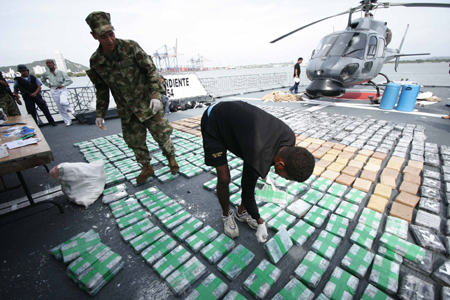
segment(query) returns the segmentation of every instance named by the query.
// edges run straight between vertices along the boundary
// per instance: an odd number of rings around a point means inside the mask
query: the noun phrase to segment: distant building
[[[4,78],[14,78],[18,76],[22,76],[21,75],[20,73],[15,71],[10,68],[8,72],[2,72],[2,74]]]
[[[67,72],[67,66],[66,68],[65,60],[62,54],[57,49],[54,54],[55,55],[55,59],[56,63],[58,69],[62,71]]]
[[[33,70],[35,74],[44,74],[42,73],[46,72],[46,68],[42,66],[36,65],[37,66],[33,67]]]

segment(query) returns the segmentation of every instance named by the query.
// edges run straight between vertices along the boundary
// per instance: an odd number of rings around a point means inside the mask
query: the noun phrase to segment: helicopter
[[[384,76],[389,83],[387,76],[380,72],[384,64],[388,61],[395,59],[395,71],[397,71],[399,60],[401,56],[429,55],[431,53],[404,54],[400,53],[409,25],[407,27],[405,33],[398,49],[387,48],[392,38],[392,33],[385,22],[374,19],[371,11],[381,8],[388,8],[392,6],[450,8],[450,4],[442,3],[392,3],[386,2],[380,3],[376,0],[362,0],[360,5],[343,12],[315,21],[290,32],[270,42],[274,43],[296,32],[327,19],[347,14],[349,15],[347,26],[344,30],[329,34],[322,38],[318,45],[313,51],[306,69],[306,75],[311,82],[306,89],[306,94],[309,98],[328,97],[338,97],[344,95],[346,89],[356,85],[366,83],[374,87],[377,91],[377,101],[381,100],[379,87],[371,80],[379,75]],[[358,12],[364,12],[364,17],[352,20],[352,14]]]

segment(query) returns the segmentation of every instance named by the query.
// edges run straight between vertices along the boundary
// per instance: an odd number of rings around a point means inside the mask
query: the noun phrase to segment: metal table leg
[[[24,178],[21,172],[19,171],[18,170],[17,174],[24,190],[30,203],[30,207],[41,204],[46,204],[48,203],[57,206],[61,214],[64,214],[64,210],[62,206],[58,203],[54,201],[50,200],[41,201],[36,203],[34,201],[28,188]],[[29,207],[25,207],[24,209],[28,208]],[[22,210],[20,209],[21,210],[16,210],[18,211]]]

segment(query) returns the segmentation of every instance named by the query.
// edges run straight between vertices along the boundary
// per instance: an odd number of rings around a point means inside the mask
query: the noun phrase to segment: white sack
[[[104,168],[104,160],[98,160],[90,163],[62,163],[51,169],[50,173],[55,180],[56,181],[61,184],[61,188],[63,192],[69,199],[71,201],[79,205],[84,205],[86,208],[98,199],[103,192],[106,180],[106,174]]]

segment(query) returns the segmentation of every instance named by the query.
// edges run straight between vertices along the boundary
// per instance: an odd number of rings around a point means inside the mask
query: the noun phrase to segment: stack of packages
[[[68,276],[84,291],[93,296],[97,294],[125,265],[121,256],[115,253],[108,247],[101,243],[100,236],[92,229],[87,232],[79,234],[51,250],[56,259],[61,260],[66,263],[70,263],[67,269]]]

